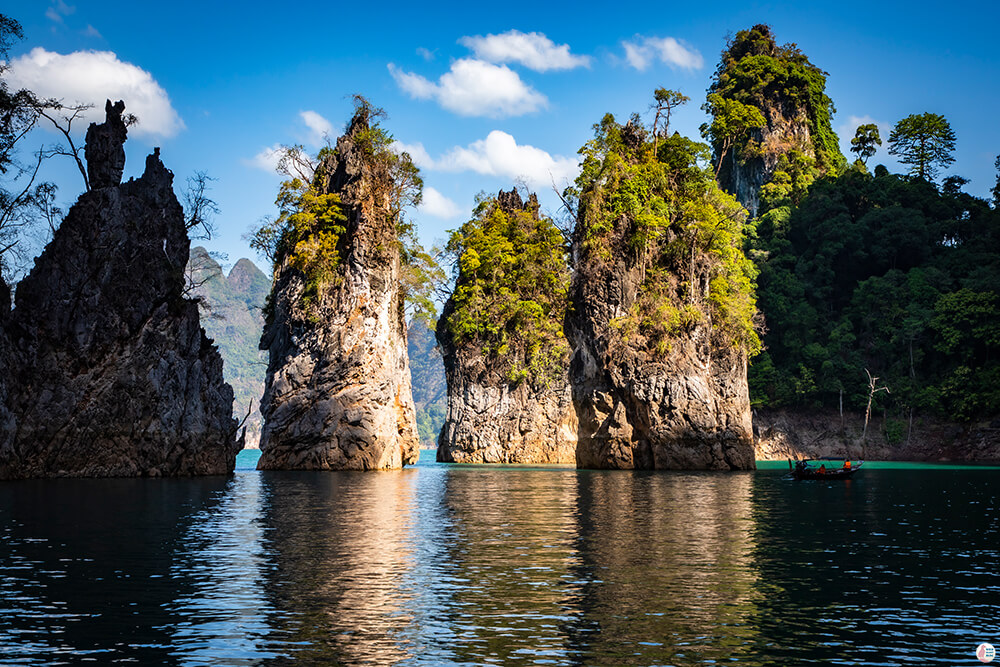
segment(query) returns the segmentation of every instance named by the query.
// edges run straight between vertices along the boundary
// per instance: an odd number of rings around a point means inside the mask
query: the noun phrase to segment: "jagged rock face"
[[[724,157],[719,176],[720,185],[734,196],[747,209],[751,216],[756,216],[759,208],[761,188],[771,180],[781,157],[791,150],[797,150],[810,158],[815,158],[806,110],[802,108],[788,109],[786,104],[764,104],[760,109],[768,124],[764,128],[751,130],[751,138],[761,146],[761,156],[734,163],[732,150]]]
[[[106,105],[106,122],[101,124],[92,123],[89,127],[86,136],[85,155],[90,189],[97,189],[116,186],[120,184],[125,164],[124,143],[127,137],[127,128],[122,118],[125,106],[121,100],[113,105],[108,99]]]
[[[464,463],[574,463],[576,459],[577,421],[566,369],[549,382],[535,383],[529,380],[511,384],[504,369],[493,367],[484,360],[480,345],[474,340],[457,345],[445,325],[454,309],[454,300],[449,298],[438,325],[437,336],[442,350],[448,388],[448,406],[446,419],[438,439],[437,461]],[[500,191],[496,205],[510,215],[517,211],[528,211],[538,220],[538,204],[534,193],[524,203],[515,188],[508,192]],[[523,357],[513,361],[522,367],[528,365]]]
[[[231,417],[233,392],[223,381],[221,357],[201,330],[197,303],[182,296],[189,245],[182,209],[172,190],[172,174],[161,163],[157,151],[148,157],[143,177],[121,185],[113,184],[82,194],[18,290],[6,329],[12,354],[8,403],[18,420],[12,444],[0,453],[0,478],[59,476],[149,476],[231,473],[242,442],[236,439],[236,422]],[[92,163],[92,174],[103,171]]]
[[[6,329],[10,308],[10,291],[4,280],[0,276],[0,459],[4,456],[3,452],[8,451],[12,446],[16,425],[14,418],[8,407],[8,385],[11,374],[10,358],[10,344],[6,334]]]
[[[636,301],[643,274],[629,253],[624,235],[612,244],[611,259],[587,259],[577,236],[574,240],[574,256],[580,258],[573,279],[565,331],[574,351],[569,374],[579,425],[577,467],[623,469],[754,469],[754,460],[745,353],[736,348],[716,349],[710,344],[710,333],[705,325],[698,326],[689,336],[674,340],[670,351],[661,356],[648,351],[643,339],[623,340],[612,326],[612,321],[623,316]]]
[[[338,142],[335,151],[320,167],[323,182],[317,184],[320,192],[339,193],[347,218],[340,246],[344,249],[337,282],[323,287],[307,313],[302,304],[306,286],[303,275],[286,263],[278,268],[271,298],[273,313],[259,344],[270,353],[261,412],[264,418],[259,469],[390,469],[417,462],[418,440],[410,382],[403,303],[399,287],[399,253],[395,218],[390,215],[389,194],[378,190],[370,159],[355,138],[369,127],[366,117],[358,115]]]

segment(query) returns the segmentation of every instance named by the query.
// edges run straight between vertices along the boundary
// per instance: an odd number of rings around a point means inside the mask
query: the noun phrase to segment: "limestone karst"
[[[143,176],[121,184],[126,129],[121,117],[124,105],[107,102],[107,122],[90,126],[86,151],[91,189],[80,196],[27,276],[18,284],[13,311],[1,308],[6,339],[7,406],[13,418],[13,434],[0,448],[0,478],[63,476],[150,476],[223,474],[233,471],[236,453],[243,447],[232,412],[233,390],[223,381],[221,356],[201,329],[197,303],[184,297],[184,267],[190,251],[184,213],[172,189],[173,175],[160,161],[159,148],[147,157]]]

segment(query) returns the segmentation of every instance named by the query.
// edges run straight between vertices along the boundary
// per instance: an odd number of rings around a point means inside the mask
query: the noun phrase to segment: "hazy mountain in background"
[[[422,449],[436,449],[438,435],[444,422],[447,406],[447,389],[444,366],[440,350],[437,345],[434,331],[420,321],[414,321],[409,324],[408,335],[408,349],[413,399],[415,404],[417,425]]]
[[[252,401],[252,412],[247,420],[246,444],[247,448],[257,448],[262,421],[258,409],[263,389],[266,366],[266,354],[258,349],[263,322],[261,310],[271,286],[270,280],[253,262],[246,258],[240,259],[226,276],[220,264],[201,246],[191,249],[187,273],[191,296],[199,297],[203,300],[202,323],[209,338],[213,338],[224,360],[224,377],[234,390],[234,418],[243,420]]]

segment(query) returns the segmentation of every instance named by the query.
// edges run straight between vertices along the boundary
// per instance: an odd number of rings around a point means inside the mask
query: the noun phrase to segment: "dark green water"
[[[561,468],[470,468],[424,463],[408,470],[381,473],[260,473],[244,468],[231,478],[168,480],[57,480],[0,483],[0,664],[112,663],[202,665],[362,664],[738,665],[973,665],[979,642],[1000,642],[998,559],[1000,520],[996,491],[1000,470],[980,468],[868,468],[848,482],[794,482],[774,467],[753,473],[593,472]]]

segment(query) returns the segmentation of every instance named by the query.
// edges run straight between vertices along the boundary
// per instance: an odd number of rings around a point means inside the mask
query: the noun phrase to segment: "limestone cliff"
[[[646,130],[633,121],[621,127],[609,114],[597,127],[597,138],[584,147],[584,171],[576,183],[581,196],[573,239],[574,273],[565,330],[573,349],[569,375],[579,423],[578,467],[591,468],[753,469],[754,463],[747,381],[747,348],[760,342],[753,328],[752,269],[742,252],[744,210],[715,186],[710,173],[698,166],[698,145],[676,134],[661,141],[655,158]]]
[[[397,232],[398,211],[394,211],[387,164],[373,156],[368,109],[362,106],[346,132],[319,165],[311,187],[317,198],[333,194],[339,202],[339,230],[328,234],[330,256],[321,259],[335,266],[321,280],[310,278],[302,269],[294,248],[311,249],[321,245],[318,233],[279,253],[269,307],[271,311],[259,346],[270,353],[261,410],[263,420],[259,469],[389,469],[417,461],[418,441],[410,382],[403,303],[399,282],[400,260]]]
[[[448,390],[448,412],[438,440],[438,461],[466,463],[575,463],[577,421],[567,375],[568,346],[561,331],[568,277],[561,237],[551,221],[541,218],[535,194],[523,201],[515,189],[481,205],[476,217],[452,236],[452,250],[461,253],[455,291],[447,301],[436,332],[443,354]],[[528,275],[522,261],[528,257],[533,262],[555,262],[540,271],[552,272],[556,282],[551,286]],[[524,317],[535,306],[541,312],[536,321]],[[542,338],[546,329],[554,329],[554,333]]]
[[[125,135],[120,115],[125,106],[107,104],[107,123],[90,126],[86,153],[93,189],[80,196],[29,274],[20,282],[6,328],[10,346],[8,404],[17,421],[11,444],[0,452],[0,478],[55,476],[147,476],[231,473],[240,447],[231,413],[233,394],[222,378],[222,360],[200,327],[197,303],[182,296],[189,245],[183,211],[172,190],[173,175],[161,163],[158,149],[146,159],[145,171],[139,179],[119,184]]]
[[[754,217],[761,212],[762,188],[774,182],[775,191],[767,194],[771,201],[763,203],[773,206],[783,197],[804,186],[821,174],[844,167],[846,163],[831,125],[835,105],[825,93],[826,73],[811,63],[795,44],[778,45],[769,25],[757,25],[741,31],[727,44],[709,91],[726,99],[758,108],[767,123],[761,128],[753,128],[741,135],[736,127],[726,128],[735,133],[731,147],[724,133],[713,137],[716,160],[722,157],[718,178],[721,186],[736,197]]]

